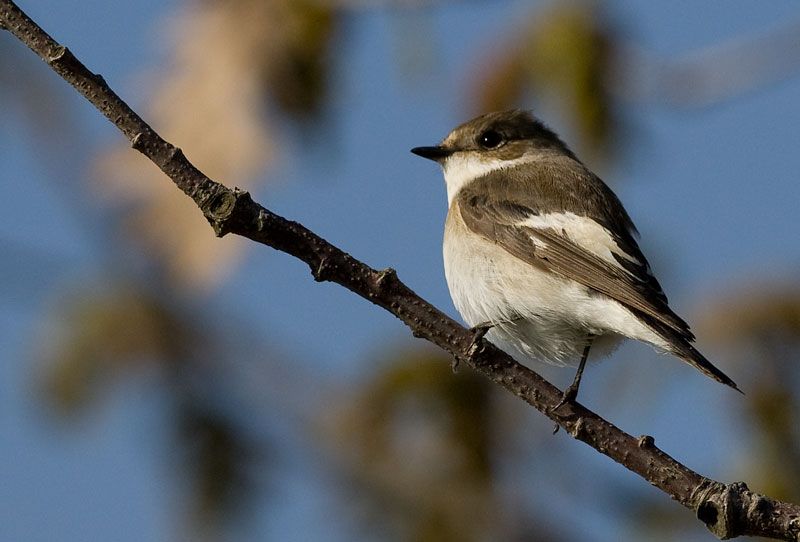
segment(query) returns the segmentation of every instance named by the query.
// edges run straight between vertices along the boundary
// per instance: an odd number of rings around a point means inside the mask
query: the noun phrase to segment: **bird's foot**
[[[578,391],[578,386],[573,382],[569,387],[565,389],[560,400],[551,410],[552,411],[558,410],[560,407],[569,402],[572,402],[576,399]]]
[[[483,339],[490,329],[494,327],[494,324],[490,322],[484,322],[473,326],[469,329],[472,334],[472,339],[470,347],[470,353],[473,353],[479,346],[482,339]]]
[[[490,329],[494,327],[494,323],[490,322],[484,322],[474,326],[469,329],[473,334],[473,343],[480,341],[486,334]]]
[[[491,328],[495,325],[490,322],[484,322],[471,327],[469,330],[472,334],[472,337],[470,345],[468,349],[468,355],[470,358],[475,355],[480,347],[481,341]],[[454,359],[452,366],[453,371],[456,372],[458,367],[459,362],[458,359]]]
[[[578,387],[574,381],[569,387],[565,389],[563,393],[561,398],[557,404],[548,411],[553,413],[567,403],[572,403],[576,399],[578,391]],[[552,434],[553,432],[554,436],[559,430],[560,427],[557,422],[554,426]]]

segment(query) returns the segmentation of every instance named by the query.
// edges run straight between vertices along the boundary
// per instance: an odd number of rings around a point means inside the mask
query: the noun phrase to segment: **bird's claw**
[[[556,411],[560,408],[567,403],[573,403],[577,396],[578,388],[574,383],[565,389],[560,400],[556,405],[549,409],[550,414],[551,413]],[[559,430],[560,427],[557,422],[554,426],[552,434],[555,435]]]
[[[470,331],[472,335],[471,343],[468,351],[471,358],[478,350],[481,341],[492,327],[495,325],[489,322],[485,322],[471,327]],[[455,363],[454,370],[457,366],[457,360]]]

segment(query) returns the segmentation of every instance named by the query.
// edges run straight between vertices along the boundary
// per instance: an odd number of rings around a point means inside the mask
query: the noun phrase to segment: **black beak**
[[[436,161],[439,161],[451,155],[453,151],[440,146],[426,146],[422,147],[416,147],[410,150],[412,153],[425,158]]]

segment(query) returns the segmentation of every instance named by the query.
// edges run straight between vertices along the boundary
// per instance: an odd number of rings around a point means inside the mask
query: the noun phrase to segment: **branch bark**
[[[570,434],[637,474],[692,511],[718,538],[727,539],[743,535],[762,536],[800,542],[800,506],[754,493],[742,482],[726,484],[701,476],[657,448],[651,436],[633,437],[579,404],[568,403],[555,412],[551,411],[561,397],[560,391],[536,373],[518,363],[488,342],[474,343],[472,333],[417,295],[399,280],[392,269],[376,270],[349,255],[298,223],[285,219],[254,202],[247,192],[229,188],[208,178],[185,158],[181,150],[163,139],[111,90],[102,77],[89,71],[67,48],[57,43],[10,0],[0,0],[0,27],[9,31],[38,55],[124,133],[134,148],[149,158],[200,208],[218,236],[233,233],[293,255],[308,264],[315,280],[335,282],[390,312],[408,325],[414,336],[426,339],[450,353],[456,361],[466,363],[549,417]]]

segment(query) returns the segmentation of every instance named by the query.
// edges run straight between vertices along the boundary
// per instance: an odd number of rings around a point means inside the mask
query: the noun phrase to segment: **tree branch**
[[[716,535],[724,540],[746,534],[800,541],[800,506],[780,501],[751,492],[744,483],[723,484],[704,477],[684,466],[656,447],[650,436],[635,438],[578,404],[567,403],[556,412],[551,411],[561,397],[559,390],[535,373],[484,340],[474,345],[472,333],[417,295],[399,280],[392,269],[375,270],[329,243],[300,224],[283,218],[254,202],[246,191],[232,190],[208,178],[186,159],[180,149],[165,141],[110,89],[101,76],[90,72],[68,49],[58,44],[10,0],[0,0],[0,27],[8,30],[43,59],[64,79],[78,90],[130,140],[133,147],[154,162],[200,208],[218,236],[233,233],[293,255],[308,264],[315,280],[335,282],[392,313],[409,326],[414,336],[423,338],[446,350],[458,361],[468,364],[548,416],[575,438],[584,442],[643,478],[689,509]]]

